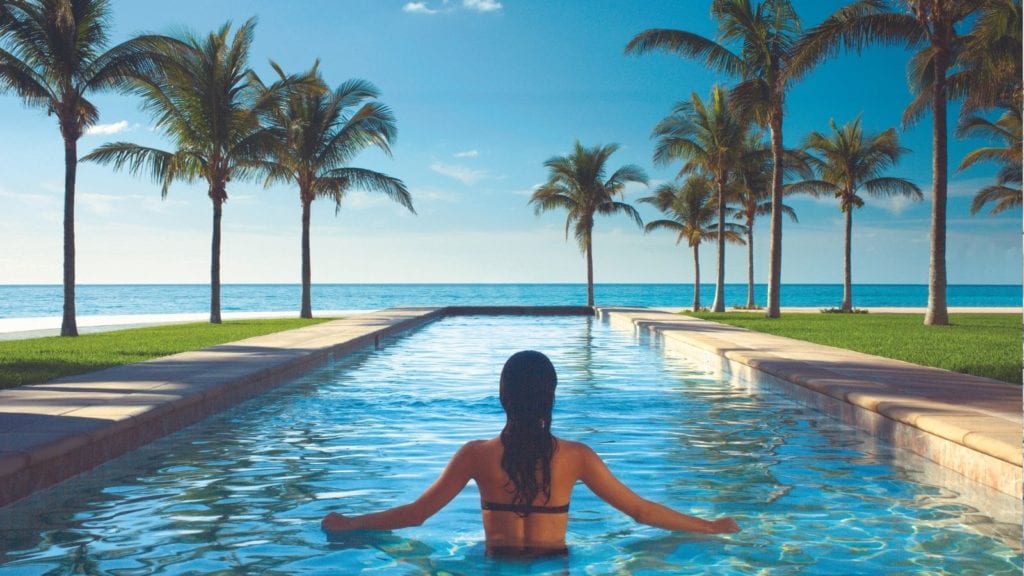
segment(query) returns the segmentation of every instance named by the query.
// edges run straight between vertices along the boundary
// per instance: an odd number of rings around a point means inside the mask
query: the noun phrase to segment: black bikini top
[[[569,504],[558,506],[538,506],[518,504],[513,504],[485,501],[481,501],[481,510],[512,512],[522,515],[526,515],[531,513],[552,514],[557,514],[568,513],[569,509]]]

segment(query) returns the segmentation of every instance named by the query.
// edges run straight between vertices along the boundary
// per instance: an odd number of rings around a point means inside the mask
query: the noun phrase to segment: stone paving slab
[[[966,477],[1020,499],[1022,495],[1022,387],[1005,383],[753,331],[651,309],[601,308],[597,312],[611,321],[654,333],[667,345],[684,347],[687,354],[708,363],[713,369],[778,389],[827,414],[870,433],[898,447],[908,449]]]
[[[381,337],[402,332],[444,315],[441,308],[404,308],[385,310],[143,362],[65,378],[51,382],[0,391],[0,507],[107,461],[257,394],[324,361],[331,356],[378,344]]]

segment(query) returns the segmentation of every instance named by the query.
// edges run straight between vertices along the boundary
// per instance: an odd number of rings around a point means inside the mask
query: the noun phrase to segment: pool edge
[[[671,313],[640,308],[599,307],[597,316],[653,334],[669,345],[685,348],[688,354],[715,371],[783,391],[793,399],[897,447],[911,451],[980,484],[1021,499],[1024,485],[1020,388],[990,380],[746,330]],[[901,386],[892,381],[905,379]]]

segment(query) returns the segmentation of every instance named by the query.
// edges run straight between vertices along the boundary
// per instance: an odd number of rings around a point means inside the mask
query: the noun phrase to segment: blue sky
[[[544,160],[568,152],[576,139],[589,146],[614,142],[622,147],[610,160],[613,168],[632,162],[644,168],[655,183],[672,179],[679,166],[653,167],[650,129],[678,101],[696,92],[705,98],[714,82],[730,82],[691,61],[664,54],[625,56],[622,48],[638,31],[659,27],[686,29],[714,37],[708,1],[396,0],[177,0],[114,0],[112,39],[117,42],[142,31],[171,33],[184,28],[205,34],[226,22],[258,17],[251,64],[260,75],[271,77],[270,58],[295,73],[306,69],[319,57],[324,78],[334,86],[352,77],[372,81],[397,116],[399,132],[392,159],[368,150],[356,163],[403,179],[413,194],[418,216],[375,196],[355,192],[335,217],[333,204],[313,203],[313,282],[584,282],[585,264],[574,241],[564,241],[564,213],[535,214],[526,203],[534,187],[545,180]],[[79,283],[203,283],[208,281],[211,208],[203,185],[175,184],[163,201],[158,184],[98,165],[79,164],[77,216],[78,277]],[[3,94],[0,109],[0,284],[61,282],[62,146],[55,120]],[[876,48],[831,60],[793,87],[787,102],[785,144],[794,147],[810,130],[827,131],[830,117],[844,124],[863,112],[864,128],[875,131],[898,125],[908,98],[903,50]],[[283,184],[264,189],[261,182],[231,182],[224,217],[222,282],[299,282],[300,217],[297,190]],[[1021,279],[1021,213],[971,216],[967,210],[974,191],[994,179],[994,165],[950,174],[948,265],[951,283],[1019,283]],[[853,279],[862,283],[927,283],[930,203],[870,199],[854,216]],[[628,219],[599,218],[595,230],[595,273],[597,282],[693,282],[692,253],[669,233],[642,234]],[[800,223],[784,223],[783,276],[784,283],[839,283],[842,279],[842,216],[834,199],[792,198]],[[111,139],[165,146],[134,98],[114,94],[93,96],[102,113],[99,126],[79,141],[80,155]],[[930,119],[900,134],[904,145],[913,150],[891,174],[912,179],[930,197]],[[806,28],[812,26],[844,3],[837,0],[794,0]],[[746,282],[746,247],[728,249],[726,282]],[[767,278],[767,220],[756,226],[756,281]],[[950,163],[954,168],[966,153],[983,142],[951,140]],[[713,282],[714,248],[702,247],[703,280]],[[639,205],[645,221],[660,216],[647,205]],[[627,190],[628,202],[648,192],[638,186]]]

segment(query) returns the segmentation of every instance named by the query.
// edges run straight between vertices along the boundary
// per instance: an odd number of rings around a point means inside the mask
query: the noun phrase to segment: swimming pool
[[[467,574],[625,573],[806,574],[894,573],[1021,574],[1021,550],[1006,544],[1020,542],[1020,521],[996,521],[949,490],[919,481],[931,463],[881,445],[872,438],[773,393],[722,379],[637,337],[587,317],[451,317],[327,365],[265,395],[0,511],[0,574],[280,573]],[[529,563],[485,558],[478,496],[472,485],[424,526],[387,533],[350,535],[329,543],[317,524],[326,511],[367,512],[415,498],[463,441],[496,434],[504,420],[497,398],[497,375],[508,354],[526,347],[545,351],[560,370],[553,431],[558,435],[588,443],[640,494],[700,516],[734,515],[745,531],[728,537],[673,534],[633,523],[580,487],[574,495],[568,538],[570,557]],[[993,510],[1021,508],[1013,498],[979,487]]]

